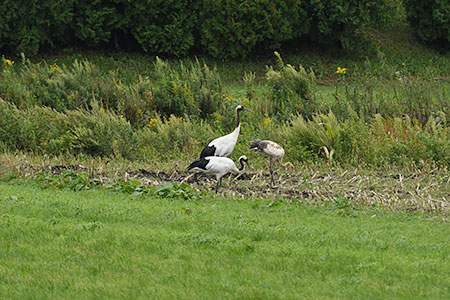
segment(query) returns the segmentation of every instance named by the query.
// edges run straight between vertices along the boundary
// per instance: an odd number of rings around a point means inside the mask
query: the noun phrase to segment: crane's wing
[[[187,168],[187,170],[195,169],[203,171],[206,171],[207,169],[207,165],[208,165],[210,161],[204,158],[200,158],[191,163]]]
[[[264,141],[267,142],[267,143],[263,150],[263,152],[267,155],[271,157],[282,157],[285,155],[285,151],[284,150],[281,146],[274,142],[270,141]]]
[[[203,158],[209,156],[215,156],[216,151],[216,147],[214,145],[210,146],[209,145],[205,147],[204,147],[200,155],[200,158]]]
[[[237,142],[239,131],[236,131],[236,130],[231,133],[227,135],[215,139],[207,146],[211,147],[214,146],[215,148],[214,156],[225,157],[232,153],[233,150]]]

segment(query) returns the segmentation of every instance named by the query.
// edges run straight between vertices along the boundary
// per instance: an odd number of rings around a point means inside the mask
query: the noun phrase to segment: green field
[[[421,216],[394,213],[373,209],[357,209],[349,216],[341,209],[327,205],[319,207],[273,202],[269,199],[238,199],[208,196],[198,200],[181,200],[128,195],[99,189],[77,192],[64,189],[41,189],[30,183],[25,184],[1,182],[0,188],[0,299],[448,299],[450,295],[449,227],[447,223]]]

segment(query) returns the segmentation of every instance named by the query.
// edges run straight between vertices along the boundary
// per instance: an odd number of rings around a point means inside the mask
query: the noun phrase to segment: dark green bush
[[[70,42],[69,24],[73,21],[73,5],[76,0],[54,1],[44,1],[34,0],[26,1],[2,0],[0,4],[0,52],[6,52],[16,54],[24,53],[28,56],[32,56],[38,53],[38,51],[48,47]]]
[[[120,0],[113,1],[95,0],[91,1],[87,0],[79,0],[74,3],[75,7],[73,9],[74,12],[73,21],[67,23],[71,28],[75,37],[80,41],[82,41],[89,47],[95,47],[103,42],[107,42],[111,40],[112,32],[114,32],[123,26],[127,22],[127,18],[124,18],[123,13],[123,5]]]
[[[264,43],[267,48],[274,49],[279,46],[281,42],[302,36],[308,32],[309,26],[308,18],[304,8],[299,1],[293,0],[284,1],[254,0],[239,1],[237,0],[204,0],[200,11],[199,12],[199,17],[202,21],[199,28],[201,32],[200,34],[201,44],[207,53],[215,57],[245,57],[258,45]]]
[[[394,2],[386,0],[369,0],[365,1],[359,0],[340,0],[336,1],[320,0],[309,0],[304,2],[307,14],[310,18],[310,28],[307,34],[311,39],[327,43],[340,42],[341,46],[348,49],[359,45],[361,40],[360,31],[369,25],[373,25],[380,26],[387,23],[392,19]]]
[[[358,31],[373,22],[382,23],[390,16],[388,0],[342,0],[338,1],[318,0],[275,0],[210,0],[184,1],[140,0],[133,1],[121,0],[104,0],[24,1],[5,0],[0,3],[0,52],[16,54],[23,52],[28,56],[36,55],[40,50],[50,47],[83,47],[92,48],[107,44],[119,47],[131,40],[147,52],[153,53],[179,56],[188,54],[190,50],[198,48],[213,57],[234,58],[245,57],[257,50],[273,50],[279,47],[283,42],[306,36],[320,41],[333,42],[340,41],[343,46],[350,47],[357,39]]]
[[[175,56],[186,55],[193,46],[195,40],[193,31],[197,21],[195,7],[195,1],[181,0],[139,0],[137,1],[126,1],[126,7],[125,14],[129,20],[128,30],[134,37],[144,51],[152,53],[175,55]]]
[[[408,21],[415,30],[421,39],[429,43],[442,43],[450,46],[450,2],[447,0],[403,0],[404,3]]]

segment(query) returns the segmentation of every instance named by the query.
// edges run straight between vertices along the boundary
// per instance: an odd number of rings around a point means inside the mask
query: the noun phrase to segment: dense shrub
[[[128,29],[144,51],[153,53],[175,55],[175,56],[186,55],[193,46],[195,41],[194,36],[194,29],[197,21],[195,1],[181,0],[140,0],[136,1],[126,1],[126,7],[125,14],[129,20]]]
[[[279,46],[281,42],[301,36],[308,32],[309,26],[308,18],[304,8],[298,1],[292,0],[285,1],[253,0],[240,1],[236,0],[217,0],[213,1],[205,0],[202,3],[202,8],[199,12],[199,16],[202,21],[200,25],[200,34],[201,44],[210,55],[216,57],[245,57],[258,45],[263,43],[272,50]]]
[[[33,0],[25,2],[21,1],[5,0],[0,2],[0,51],[18,54],[23,52],[30,56],[37,54],[40,49],[59,44],[71,42],[69,26],[73,20],[73,7],[75,0],[57,1],[45,1]]]
[[[359,45],[360,38],[358,35],[361,29],[373,24],[380,26],[389,22],[392,18],[392,9],[394,5],[393,1],[379,0],[370,0],[366,1],[356,0],[341,0],[337,1],[317,0],[310,0],[304,2],[307,14],[311,19],[310,21],[311,25],[307,35],[312,39],[327,43],[340,42],[343,48],[351,48]]]
[[[358,30],[374,22],[384,22],[389,16],[389,0],[372,0],[368,1],[354,0],[329,1],[325,0],[279,0],[275,1],[263,0],[208,0],[186,1],[138,0],[134,1],[120,0],[96,0],[36,1],[19,2],[11,0],[4,0],[0,5],[0,51],[16,54],[23,52],[30,57],[45,48],[61,46],[94,48],[107,43],[119,47],[131,40],[140,46],[143,51],[154,53],[179,56],[188,54],[191,49],[199,48],[212,57],[231,58],[245,57],[256,50],[274,50],[284,42],[308,35],[312,39],[329,42],[340,41],[343,46],[348,47],[357,41]]]
[[[107,42],[111,40],[112,33],[119,29],[127,22],[127,18],[123,18],[123,10],[121,1],[112,1],[96,0],[92,1],[86,0],[74,1],[73,13],[73,21],[67,23],[71,28],[76,39],[83,42],[89,47],[96,47],[101,43]]]
[[[17,55],[23,52],[28,56],[33,56],[43,49],[58,46],[81,46],[92,48],[104,43],[114,43],[116,47],[120,47],[122,37],[128,40],[133,36],[144,51],[177,55],[185,55],[194,43],[192,30],[196,16],[191,5],[191,1],[171,1],[149,0],[128,1],[120,0],[105,1],[101,0],[89,1],[81,0],[51,1],[29,1],[25,3],[9,0],[5,0],[0,3],[0,51]]]
[[[438,43],[442,43],[446,45],[450,45],[450,3],[446,0],[404,0],[405,9],[407,14],[407,19],[422,40],[430,43],[434,42]]]

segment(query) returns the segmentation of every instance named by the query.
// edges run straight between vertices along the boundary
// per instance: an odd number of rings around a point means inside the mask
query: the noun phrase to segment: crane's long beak
[[[242,108],[247,111],[253,112],[255,112],[251,110],[246,108]]]

